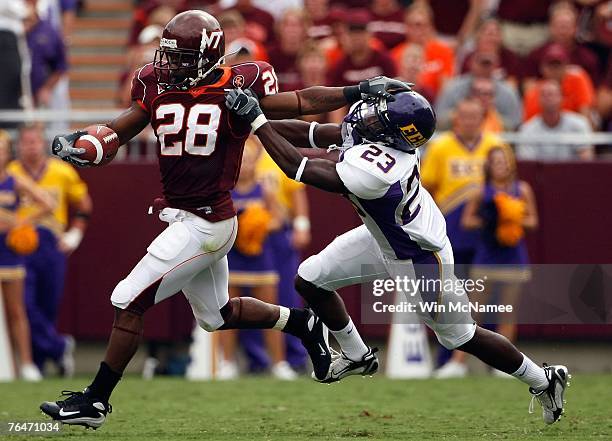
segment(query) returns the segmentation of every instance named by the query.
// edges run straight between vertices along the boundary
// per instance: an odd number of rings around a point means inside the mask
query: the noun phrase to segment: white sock
[[[368,351],[368,346],[364,343],[351,319],[349,319],[349,323],[342,329],[337,331],[330,330],[330,331],[340,345],[341,349],[348,358],[354,361],[360,360]]]
[[[514,377],[527,384],[536,391],[540,391],[545,389],[549,386],[549,381],[546,376],[544,369],[537,365],[524,354],[523,355],[523,362],[517,371],[511,374]]]

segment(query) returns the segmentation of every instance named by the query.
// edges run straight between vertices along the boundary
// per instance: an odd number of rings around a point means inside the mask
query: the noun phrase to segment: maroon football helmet
[[[165,26],[160,43],[160,48],[156,52],[154,62],[154,69],[158,84],[166,90],[173,89],[185,90],[195,86],[203,81],[221,62],[225,52],[225,43],[224,34],[218,21],[211,15],[201,10],[188,10],[177,15]]]

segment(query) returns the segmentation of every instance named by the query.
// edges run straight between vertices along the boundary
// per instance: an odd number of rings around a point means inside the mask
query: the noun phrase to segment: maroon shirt
[[[405,33],[404,10],[401,8],[390,14],[385,16],[370,12],[371,18],[367,29],[389,49],[391,49],[404,41],[406,37]]]
[[[601,80],[601,72],[597,56],[592,50],[585,46],[577,43],[566,53],[569,55],[570,64],[574,64],[580,66],[589,74],[595,85],[599,85]],[[552,42],[548,42],[532,51],[527,57],[526,76],[532,77],[536,77],[540,76],[540,65],[544,55]]]
[[[268,51],[268,58],[270,62],[275,68],[279,84],[279,91],[290,91],[298,89],[301,83],[301,76],[297,66],[297,54],[288,54],[283,52],[279,45],[275,45]]]
[[[132,97],[150,116],[150,122],[158,140],[158,154],[164,198],[170,207],[186,210],[212,222],[216,222],[233,217],[236,213],[229,192],[234,188],[239,172],[244,144],[251,131],[250,124],[228,111],[225,105],[224,88],[240,87],[251,88],[260,98],[277,92],[277,82],[273,67],[264,62],[249,62],[223,69],[223,75],[216,83],[182,91],[175,90],[165,91],[158,87],[152,63],[146,65],[136,71],[132,84]]]
[[[329,84],[333,86],[342,86],[354,84],[362,80],[379,75],[384,75],[390,77],[396,77],[396,68],[392,59],[382,52],[372,49],[370,55],[366,61],[360,65],[356,65],[348,55],[343,56],[329,71]]]

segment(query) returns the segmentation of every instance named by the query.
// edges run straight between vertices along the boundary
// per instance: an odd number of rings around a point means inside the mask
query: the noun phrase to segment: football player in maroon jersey
[[[147,248],[147,253],[124,280],[119,282],[111,296],[116,315],[105,357],[93,382],[82,392],[65,392],[66,400],[41,403],[41,410],[54,419],[66,423],[98,428],[111,410],[108,401],[126,366],[136,352],[143,327],[143,313],[152,306],[182,290],[189,301],[199,325],[207,331],[235,328],[274,328],[300,337],[311,357],[317,377],[322,378],[327,374],[331,359],[320,320],[307,309],[288,309],[249,298],[228,299],[227,254],[236,236],[236,214],[229,194],[237,179],[244,144],[251,131],[250,124],[227,110],[224,104],[226,89],[248,87],[260,98],[262,110],[272,119],[328,112],[359,100],[365,96],[388,95],[392,90],[408,88],[403,82],[380,77],[342,88],[313,87],[299,91],[277,94],[277,80],[272,66],[263,62],[249,62],[227,67],[221,66],[225,52],[223,31],[214,17],[202,11],[188,11],[177,15],[166,25],[154,61],[136,71],[132,85],[132,106],[107,125],[116,132],[123,145],[151,123],[159,144],[158,154],[163,190],[163,207],[159,217],[170,224]],[[83,132],[55,137],[52,148],[54,154],[77,166],[88,166],[88,162],[78,157],[85,151],[74,147],[74,142]]]

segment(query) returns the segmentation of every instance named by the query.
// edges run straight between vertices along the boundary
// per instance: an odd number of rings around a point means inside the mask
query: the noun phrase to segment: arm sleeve
[[[278,80],[273,67],[268,63],[259,61],[252,63],[257,66],[257,70],[253,73],[252,78],[246,77],[247,84],[245,85],[252,90],[260,98],[270,95],[276,94],[278,91]]]
[[[145,103],[146,90],[146,86],[141,76],[143,68],[139,68],[134,72],[132,80],[131,91],[131,99],[139,104],[140,107],[148,113],[150,113]]]

